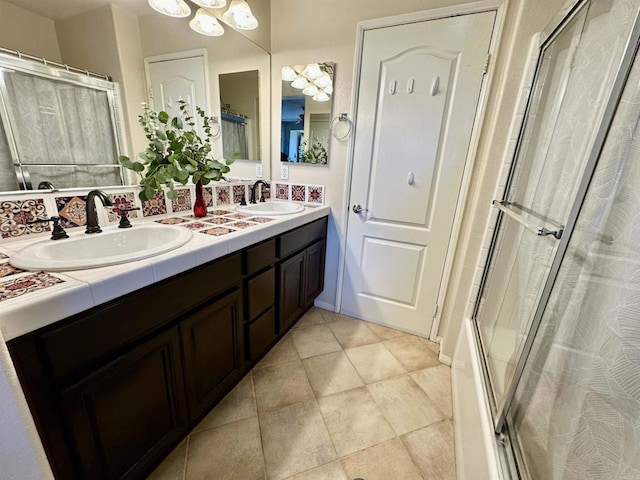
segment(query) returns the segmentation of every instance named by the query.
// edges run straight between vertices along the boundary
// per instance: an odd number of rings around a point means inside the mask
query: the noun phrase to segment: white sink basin
[[[118,229],[106,230],[101,233],[87,235],[83,233],[73,234],[67,239],[54,241],[50,240],[39,241],[24,248],[10,257],[10,262],[13,266],[30,270],[64,271],[93,268],[130,262],[158,255],[175,249],[187,243],[192,238],[193,232],[187,228],[167,225],[145,224],[126,229]]]
[[[302,205],[291,202],[283,201],[271,201],[269,202],[259,203],[236,207],[236,211],[243,214],[254,215],[265,215],[269,216],[280,215],[285,215],[297,213],[304,211],[304,207]]]

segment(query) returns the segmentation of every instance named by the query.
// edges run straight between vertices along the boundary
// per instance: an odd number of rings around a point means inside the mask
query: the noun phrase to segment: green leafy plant
[[[328,154],[327,150],[321,142],[315,137],[315,140],[307,150],[307,142],[305,141],[302,142],[299,148],[299,155],[300,161],[304,163],[321,164],[327,164],[328,158]]]
[[[149,142],[147,149],[137,155],[138,161],[134,161],[126,156],[120,156],[119,161],[125,167],[138,173],[141,177],[140,184],[142,190],[139,194],[141,201],[151,199],[165,184],[168,188],[167,196],[171,199],[176,199],[175,182],[184,185],[191,179],[195,185],[199,180],[205,185],[213,181],[221,180],[230,170],[229,166],[235,158],[225,156],[224,163],[214,159],[211,153],[212,128],[216,122],[205,114],[204,110],[196,105],[196,113],[202,120],[205,139],[201,138],[196,131],[196,121],[189,111],[188,105],[185,101],[179,100],[179,116],[171,118],[166,111],[155,112],[143,103],[144,113],[139,116],[139,121]]]

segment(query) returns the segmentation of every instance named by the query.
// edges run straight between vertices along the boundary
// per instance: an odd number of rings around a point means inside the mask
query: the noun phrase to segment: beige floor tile
[[[295,361],[287,363],[261,368],[254,368],[253,373],[256,400],[259,411],[264,411],[271,410],[314,398],[313,390],[309,384],[306,373],[300,361]]]
[[[454,438],[453,426],[451,420],[447,420],[410,433],[402,437],[403,442],[414,462],[418,466],[426,480],[456,480],[456,474]]]
[[[350,320],[346,321],[332,322],[327,324],[338,341],[343,348],[360,346],[378,342],[381,340],[370,330],[365,322],[358,320]]]
[[[399,330],[387,327],[371,322],[366,325],[382,340],[387,340],[403,336],[407,334]]]
[[[395,437],[395,433],[378,408],[366,388],[360,388],[339,393],[318,399],[319,405],[327,427],[337,452],[340,458],[380,443]]]
[[[327,464],[288,478],[287,480],[349,480],[340,461],[340,460]]]
[[[344,353],[343,351],[307,358],[302,361],[313,390],[317,397],[324,396],[343,391],[363,386],[364,383],[351,363]]]
[[[450,367],[445,365],[441,365],[436,367],[432,367],[414,372],[410,375],[414,380],[425,392],[436,405],[447,417],[451,418],[453,414],[452,409],[452,397],[451,386]]]
[[[188,444],[188,439],[186,439],[180,443],[154,471],[146,480],[184,480]]]
[[[387,349],[381,342],[347,349],[346,348],[345,352],[366,384],[367,383],[374,383],[384,379],[405,374],[406,370]]]
[[[259,424],[257,418],[251,418],[191,435],[189,444],[186,474],[186,479],[211,480],[263,480],[265,475]]]
[[[208,429],[213,428],[236,421],[256,416],[257,413],[252,374],[251,372],[246,375],[230,393],[226,395],[222,401],[194,428],[193,433]]]
[[[257,367],[261,367],[275,365],[290,362],[296,360],[300,360],[297,351],[293,342],[293,338],[289,332],[268,352],[258,364]]]
[[[335,460],[337,456],[317,404],[316,399],[292,405],[260,415],[260,420],[266,467],[269,480],[281,480]]]
[[[325,325],[315,325],[313,326],[305,327],[292,330],[292,334],[295,346],[301,358],[308,358],[314,356],[343,350],[339,344],[330,329]]]
[[[395,439],[372,447],[342,459],[343,465],[347,473],[348,479],[359,478],[369,480],[422,480],[422,476],[399,439]]]
[[[313,307],[295,324],[293,328],[297,328],[304,327],[321,324],[325,323],[325,319],[317,308]]]
[[[356,318],[342,314],[322,309],[318,309],[325,320],[325,322],[331,322],[348,321],[357,320]]]
[[[429,367],[440,365],[437,354],[431,349],[429,341],[419,337],[411,335],[404,336],[388,340],[383,342],[388,349],[405,368],[409,371],[413,371],[423,369]]]
[[[441,412],[424,392],[409,376],[403,376],[386,380],[373,384],[368,385],[367,388],[385,417],[389,422],[398,436],[435,423],[447,417]]]

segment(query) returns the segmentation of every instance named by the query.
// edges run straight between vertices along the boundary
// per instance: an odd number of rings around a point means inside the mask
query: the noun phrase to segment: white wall
[[[4,0],[0,0],[0,47],[11,49],[57,62],[61,62],[62,60],[55,28],[53,20],[33,13],[9,3]]]
[[[486,114],[466,204],[463,211],[463,221],[445,302],[442,309],[439,335],[443,337],[442,352],[446,356],[451,358],[468,299],[477,258],[481,254],[480,246],[509,128],[531,35],[544,27],[560,8],[562,0],[509,0],[503,34],[498,56],[493,59],[496,76],[488,98]],[[272,19],[272,164],[273,178],[278,180],[280,167],[278,147],[281,94],[280,89],[280,68],[285,65],[324,61],[336,62],[333,102],[333,116],[345,111],[352,117],[352,104],[356,26],[359,21],[473,2],[452,0],[410,0],[399,2],[360,0],[327,0],[321,3],[311,0],[272,0]],[[290,182],[326,184],[326,199],[333,212],[327,248],[327,267],[325,290],[319,300],[322,305],[333,305],[336,300],[340,239],[346,233],[342,217],[348,201],[344,196],[348,156],[348,143],[331,139],[329,165],[325,167],[291,164],[289,170]],[[304,18],[314,20],[300,21]]]

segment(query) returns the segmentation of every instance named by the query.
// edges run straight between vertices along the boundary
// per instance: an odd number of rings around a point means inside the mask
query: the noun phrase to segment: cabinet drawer
[[[244,271],[245,275],[251,275],[273,263],[275,260],[275,239],[272,238],[257,245],[247,248],[244,252]]]
[[[271,308],[257,319],[248,325],[247,326],[247,359],[251,361],[257,358],[263,354],[276,337],[274,318],[274,310]]]
[[[247,310],[247,319],[252,320],[268,308],[274,305],[275,299],[275,272],[273,267],[247,282],[247,297],[248,301]]]
[[[123,350],[127,344],[137,339],[210,299],[241,280],[241,254],[237,253],[202,267],[171,278],[160,284],[153,285],[73,317],[62,326],[41,334],[39,340],[45,361],[50,367],[52,375],[56,378],[61,378],[81,372],[84,367],[110,355],[114,352]]]
[[[314,242],[325,238],[327,233],[327,217],[320,219],[277,237],[277,254],[278,258],[282,259],[308,245]]]

